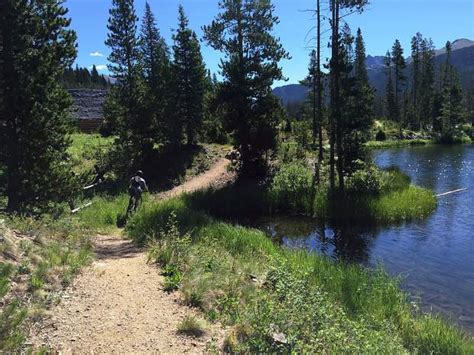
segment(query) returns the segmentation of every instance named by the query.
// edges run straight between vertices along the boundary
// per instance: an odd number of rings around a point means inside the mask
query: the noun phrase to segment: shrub
[[[276,174],[270,187],[269,196],[271,202],[279,211],[302,212],[306,212],[310,211],[312,203],[312,184],[313,176],[311,170],[300,162],[293,162],[295,163],[283,164]]]
[[[347,190],[353,193],[358,194],[369,194],[376,195],[380,193],[383,185],[386,178],[387,173],[381,170],[374,166],[370,166],[363,169],[357,170],[352,176],[347,179]]]

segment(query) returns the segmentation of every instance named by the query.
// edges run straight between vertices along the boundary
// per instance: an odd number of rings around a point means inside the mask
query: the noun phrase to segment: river
[[[474,334],[474,146],[445,146],[432,145],[421,147],[412,147],[382,150],[373,152],[375,161],[380,167],[397,166],[404,172],[410,176],[414,184],[434,190],[436,194],[467,187],[466,191],[439,197],[437,210],[426,219],[397,226],[385,227],[365,227],[355,226],[340,228],[319,223],[313,219],[282,217],[272,217],[263,219],[258,222],[259,227],[284,245],[293,248],[307,248],[336,259],[359,263],[366,266],[374,267],[380,264],[393,276],[402,276],[401,286],[409,292],[412,298],[420,301],[423,310],[440,314],[453,321]]]

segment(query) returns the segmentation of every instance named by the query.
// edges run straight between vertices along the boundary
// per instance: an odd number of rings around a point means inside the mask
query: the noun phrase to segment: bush
[[[370,166],[366,168],[358,170],[350,177],[347,180],[347,190],[352,193],[359,194],[368,194],[375,195],[379,194],[382,190],[383,185],[386,178],[385,176],[387,173],[381,170],[374,166]]]
[[[395,167],[391,167],[387,169],[382,170],[372,164],[356,171],[352,176],[347,179],[347,189],[349,193],[365,195],[379,195],[383,193],[387,193],[393,191],[398,191],[409,188],[410,178]]]
[[[312,203],[312,186],[313,176],[311,170],[303,164],[298,162],[283,164],[273,179],[269,192],[270,203],[279,211],[289,211],[294,213],[299,212],[306,212],[310,211]]]

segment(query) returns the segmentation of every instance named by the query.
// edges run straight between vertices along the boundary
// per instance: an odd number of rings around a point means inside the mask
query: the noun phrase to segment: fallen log
[[[467,188],[462,188],[454,190],[439,194],[436,195],[436,197],[440,197],[455,193],[462,192],[467,190]]]

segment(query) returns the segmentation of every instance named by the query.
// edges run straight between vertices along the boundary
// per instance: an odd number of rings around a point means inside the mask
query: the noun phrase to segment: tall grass
[[[117,219],[125,215],[128,206],[129,198],[128,194],[123,193],[116,196],[100,196],[94,197],[91,201],[92,205],[79,211],[77,215],[79,220],[93,230],[100,233],[108,233],[117,229]],[[147,199],[147,195],[144,195],[144,204]]]
[[[188,196],[160,203],[142,211],[134,217],[127,230],[130,236],[139,242],[148,239],[152,245],[152,257],[168,269],[180,275],[179,288],[188,304],[201,308],[211,321],[219,320],[225,324],[234,325],[235,333],[227,343],[233,352],[379,352],[400,353],[404,352],[427,353],[467,353],[472,350],[472,339],[456,328],[435,317],[417,313],[409,302],[406,294],[400,290],[398,280],[389,278],[381,268],[372,272],[358,266],[334,262],[311,252],[282,249],[274,244],[260,231],[217,221],[201,212],[189,207],[197,201]],[[203,194],[198,195],[202,205]]]
[[[365,144],[366,148],[371,149],[393,148],[397,147],[410,146],[421,145],[425,145],[433,143],[433,140],[425,139],[401,139],[397,140],[374,141],[370,141]]]

